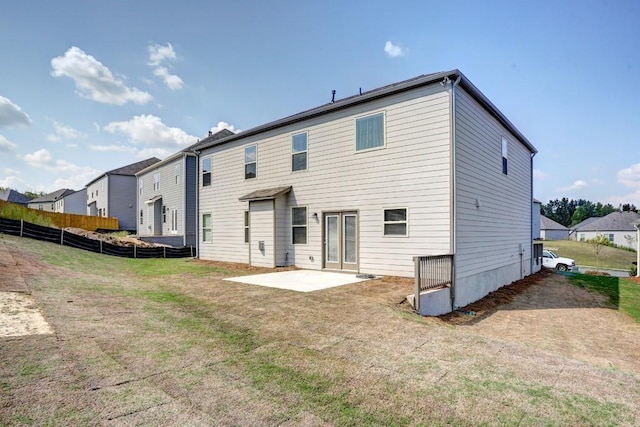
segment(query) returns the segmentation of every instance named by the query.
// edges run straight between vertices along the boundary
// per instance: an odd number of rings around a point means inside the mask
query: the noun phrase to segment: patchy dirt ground
[[[564,276],[548,271],[502,289],[464,310],[441,318],[420,318],[404,302],[412,287],[412,279],[384,278],[307,294],[222,281],[230,274],[259,273],[265,269],[245,269],[242,265],[193,262],[193,272],[139,276],[115,267],[130,262],[166,262],[109,259],[109,266],[101,267],[99,261],[89,269],[53,266],[41,261],[41,253],[54,247],[68,258],[74,249],[8,237],[0,241],[13,260],[0,265],[0,291],[28,293],[51,326],[53,333],[0,338],[0,424],[71,425],[474,425],[640,425],[640,325],[606,305],[602,297],[571,285]],[[0,251],[0,262],[8,258]]]

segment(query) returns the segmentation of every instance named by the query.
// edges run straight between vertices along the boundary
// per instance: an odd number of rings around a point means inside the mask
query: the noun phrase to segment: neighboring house
[[[461,72],[455,70],[422,76],[340,100],[215,141],[207,137],[195,148],[199,153],[199,255],[202,259],[244,263],[265,267],[293,265],[307,269],[321,269],[414,277],[413,256],[455,254],[455,276],[447,311],[478,300],[490,292],[532,273],[532,165],[536,149],[511,123]]]
[[[197,246],[197,240],[197,162],[197,156],[192,150],[195,144],[179,152],[138,172],[136,176],[138,181],[137,196],[137,235],[143,240],[175,246]],[[213,141],[232,135],[231,131],[224,129],[210,136]]]
[[[570,240],[576,241],[581,239],[578,235],[577,230],[585,227],[592,222],[601,218],[602,217],[590,217],[579,223],[575,225],[570,228],[569,237]],[[582,241],[586,240],[583,237]]]
[[[599,234],[604,235],[610,242],[620,246],[636,248],[636,230],[632,223],[640,219],[640,214],[629,211],[621,212],[617,211],[600,218],[591,218],[577,225],[573,228],[572,235],[579,241],[586,241],[595,237]]]
[[[541,202],[534,198],[532,205],[532,236],[533,240],[537,240],[541,238]]]
[[[119,219],[119,227],[124,230],[135,231],[137,218],[136,210],[137,196],[137,183],[135,174],[161,160],[154,157],[106,172],[94,179],[85,186],[87,191],[86,206],[86,214],[92,216],[115,217]]]
[[[553,220],[543,215],[540,215],[540,238],[544,240],[567,240],[569,237],[569,229]]]
[[[26,207],[28,203],[32,198],[26,195],[15,190],[9,189],[0,189],[0,200],[1,200],[22,205]]]
[[[54,212],[61,213],[68,213],[73,214],[86,215],[86,202],[87,198],[86,193],[86,188],[67,194],[57,200],[54,205]]]
[[[27,206],[32,209],[34,209],[52,212],[56,212],[55,206],[56,202],[60,200],[64,197],[70,194],[74,193],[74,190],[68,189],[60,189],[50,193],[49,193],[29,201]]]

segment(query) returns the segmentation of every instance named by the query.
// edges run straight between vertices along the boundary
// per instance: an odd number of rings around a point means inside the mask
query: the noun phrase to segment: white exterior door
[[[357,212],[333,212],[324,214],[324,268],[329,269],[354,271],[358,271],[358,223]]]

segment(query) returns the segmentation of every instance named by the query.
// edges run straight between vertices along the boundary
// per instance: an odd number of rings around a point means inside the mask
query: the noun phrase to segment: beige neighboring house
[[[50,193],[46,194],[37,198],[30,200],[27,205],[29,208],[51,212],[56,212],[56,202],[63,199],[66,196],[71,194],[76,191],[69,189],[60,189]]]
[[[206,138],[195,149],[199,154],[199,252],[201,259],[244,263],[260,267],[295,266],[305,269],[414,277],[414,256],[454,254],[455,272],[451,294],[444,302],[448,311],[468,304],[501,287],[531,274],[533,267],[532,171],[535,146],[458,70],[424,75],[342,99],[217,140]]]
[[[544,240],[567,240],[569,237],[569,229],[553,220],[543,215],[540,215],[540,238]]]
[[[595,237],[600,234],[606,237],[610,242],[622,247],[636,248],[636,230],[633,223],[640,219],[640,213],[628,211],[623,212],[617,211],[600,218],[590,218],[572,228],[572,238],[579,241],[586,241]]]

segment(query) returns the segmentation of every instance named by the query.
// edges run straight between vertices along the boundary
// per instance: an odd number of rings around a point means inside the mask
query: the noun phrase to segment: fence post
[[[23,235],[24,221],[25,220],[21,219],[20,237],[23,237]]]
[[[163,246],[163,258],[166,258],[166,247]]]
[[[100,254],[104,253],[103,252],[103,244],[102,246],[103,241],[101,240],[99,240],[100,246]]]
[[[192,258],[194,257],[193,252],[193,245],[190,245],[190,254]]]
[[[134,259],[137,258],[137,252],[136,247],[137,249],[136,245],[133,246],[134,250]]]
[[[60,242],[61,245],[64,245],[63,241],[64,239],[64,229],[61,229],[61,233]]]

